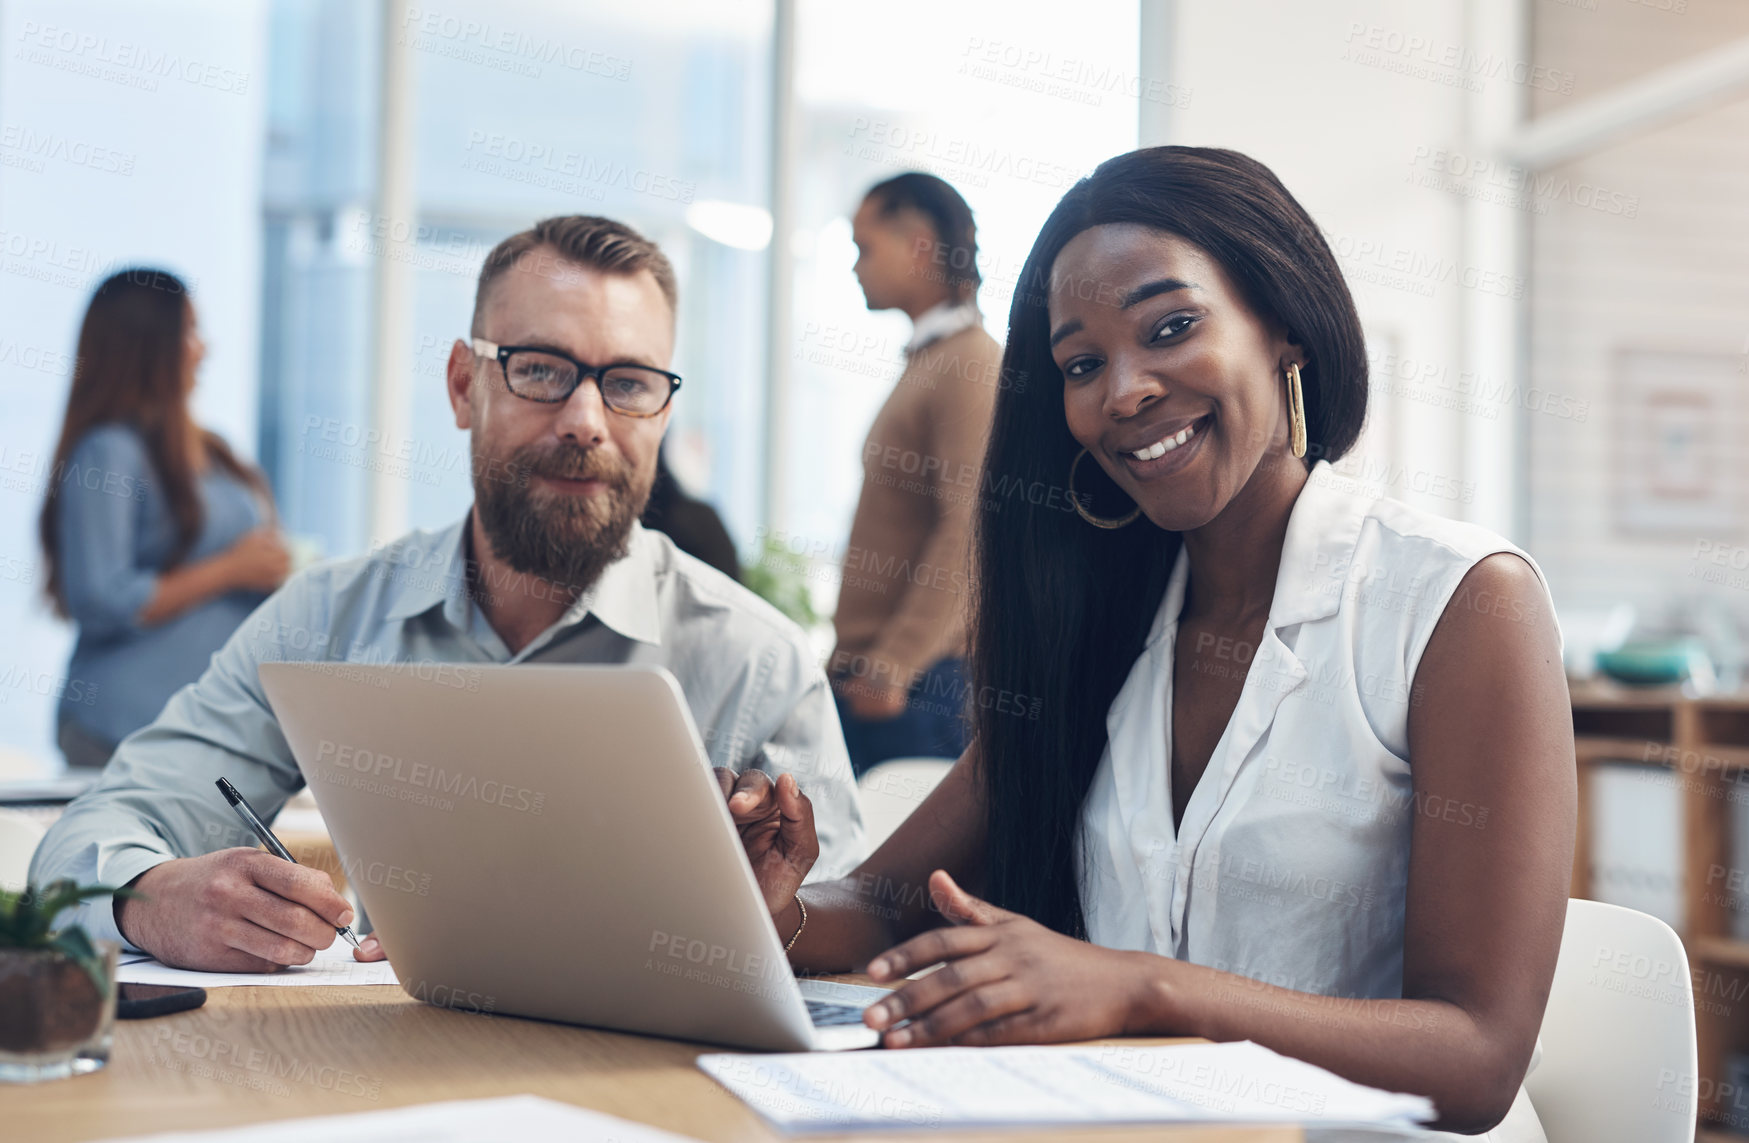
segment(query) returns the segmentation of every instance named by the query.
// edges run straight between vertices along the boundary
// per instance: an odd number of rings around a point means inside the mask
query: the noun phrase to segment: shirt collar
[[[384,614],[387,620],[402,620],[422,614],[434,607],[456,600],[465,607],[467,585],[466,530],[470,517],[465,515],[460,521],[436,532],[413,532],[394,541],[374,554],[374,561],[381,570],[377,573],[388,585],[389,604]]]
[[[562,622],[577,622],[589,613],[606,626],[629,639],[655,646],[661,646],[661,626],[656,584],[655,542],[641,524],[634,521],[627,543],[627,554],[607,567],[594,585],[579,598],[567,612]]]
[[[905,347],[905,353],[910,354],[934,342],[958,333],[976,324],[980,319],[975,303],[944,301],[939,303],[919,316],[914,323],[912,335]]]
[[[414,533],[397,541],[377,557],[395,569],[387,576],[394,598],[384,615],[391,621],[415,617],[441,605],[446,620],[459,631],[468,629],[470,601],[467,594],[469,559],[468,550],[470,515],[437,533]],[[615,632],[636,641],[659,646],[662,640],[656,581],[655,546],[642,525],[634,522],[627,543],[627,555],[609,565],[596,582],[570,606],[555,627],[572,625],[591,615]]]
[[[1326,617],[1338,611],[1370,501],[1344,491],[1328,460],[1316,462],[1292,509],[1282,551],[1270,617],[1271,627],[1282,627]]]
[[[1340,490],[1336,473],[1326,460],[1315,463],[1291,510],[1268,621],[1273,629],[1326,617],[1337,612],[1350,572],[1350,567],[1370,502]],[[1188,553],[1181,547],[1147,642],[1157,644],[1177,622],[1188,577]]]

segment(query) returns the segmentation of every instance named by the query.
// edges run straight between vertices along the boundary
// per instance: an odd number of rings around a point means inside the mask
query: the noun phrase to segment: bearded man
[[[655,664],[676,674],[721,782],[755,769],[812,799],[822,850],[817,876],[839,877],[864,856],[852,775],[828,683],[801,630],[747,590],[639,525],[680,378],[671,371],[678,296],[674,271],[661,251],[631,228],[601,217],[550,218],[498,245],[482,265],[469,339],[455,341],[447,365],[447,392],[458,428],[469,431],[475,501],[467,517],[438,532],[415,532],[360,558],[319,565],[289,580],[230,639],[201,678],[173,696],[155,722],[122,742],[96,786],[71,804],[38,848],[31,872],[35,885],[57,877],[135,888],[140,896],[90,901],[72,912],[94,937],[116,939],[182,968],[254,973],[309,962],[354,915],[325,873],[260,852],[213,786],[226,776],[268,821],[304,783],[258,679],[263,661],[310,660],[374,664]],[[379,960],[381,944],[367,936],[358,956]],[[480,778],[490,777],[491,758],[480,758]]]

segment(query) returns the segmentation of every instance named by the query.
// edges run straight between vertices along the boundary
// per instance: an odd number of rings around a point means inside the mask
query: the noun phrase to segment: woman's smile
[[[1202,444],[1214,419],[1212,412],[1186,424],[1182,422],[1170,432],[1160,433],[1159,439],[1132,450],[1117,451],[1113,453],[1138,481],[1153,481],[1180,471],[1193,461],[1202,451]],[[1151,430],[1147,435],[1152,435],[1159,430]]]

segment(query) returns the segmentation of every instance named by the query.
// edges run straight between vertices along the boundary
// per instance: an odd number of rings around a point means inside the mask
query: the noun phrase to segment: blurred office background
[[[56,769],[51,730],[70,634],[44,607],[33,527],[66,394],[77,324],[95,281],[129,263],[163,264],[191,281],[209,348],[196,414],[265,466],[289,532],[331,557],[458,517],[470,500],[466,446],[441,391],[447,347],[466,330],[478,263],[495,241],[547,214],[602,213],[629,221],[665,246],[683,282],[677,370],[687,377],[668,438],[672,465],[692,491],[719,508],[749,567],[800,583],[824,616],[861,476],[860,442],[902,363],[905,319],[866,311],[851,272],[850,215],[869,184],[911,168],[954,182],[977,212],[987,327],[1002,339],[1010,289],[1037,228],[1062,191],[1102,159],[1147,142],[1235,147],[1269,163],[1320,222],[1349,275],[1371,343],[1375,403],[1364,443],[1340,467],[1356,485],[1495,528],[1529,548],[1551,578],[1576,676],[1594,672],[1593,652],[1637,639],[1692,649],[1689,692],[1737,685],[1749,612],[1749,451],[1743,445],[1749,366],[1749,6],[1735,0],[1109,0],[853,5],[821,0],[652,0],[637,4],[548,0],[0,0],[0,747]],[[1681,772],[1618,765],[1594,787],[1594,891],[1679,922]]]

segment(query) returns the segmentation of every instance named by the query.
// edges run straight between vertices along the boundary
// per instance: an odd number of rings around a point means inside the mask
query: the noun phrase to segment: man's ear
[[[458,338],[453,344],[446,366],[446,389],[454,413],[456,428],[464,430],[471,429],[473,417],[472,389],[477,359],[470,346]]]

